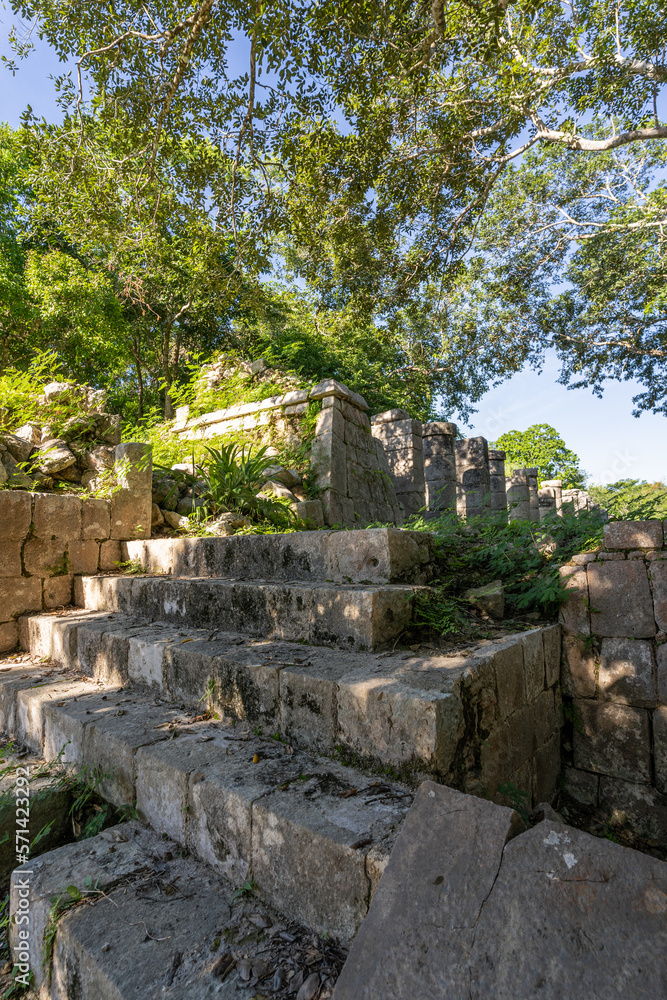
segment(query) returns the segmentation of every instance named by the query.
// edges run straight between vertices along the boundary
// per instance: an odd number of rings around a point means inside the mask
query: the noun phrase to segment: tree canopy
[[[535,424],[523,432],[515,430],[509,431],[497,438],[495,446],[506,452],[506,469],[509,473],[517,468],[538,468],[538,481],[557,479],[563,480],[563,488],[576,488],[585,486],[586,474],[580,469],[578,456],[567,447],[563,439],[553,427],[547,424]]]

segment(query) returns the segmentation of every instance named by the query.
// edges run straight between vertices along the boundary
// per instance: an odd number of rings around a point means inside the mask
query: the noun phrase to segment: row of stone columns
[[[561,480],[545,481],[538,490],[538,468],[516,468],[508,478],[505,473],[505,451],[488,449],[488,441],[482,437],[457,439],[457,426],[453,423],[440,421],[423,424],[413,419],[403,410],[396,409],[371,417],[371,434],[382,442],[398,502],[403,505],[406,517],[421,511],[427,519],[437,517],[445,511],[454,510],[463,517],[470,518],[487,511],[496,512],[499,516],[538,522],[552,511],[560,512],[564,504],[569,504],[576,510],[585,505],[577,491],[563,491]]]

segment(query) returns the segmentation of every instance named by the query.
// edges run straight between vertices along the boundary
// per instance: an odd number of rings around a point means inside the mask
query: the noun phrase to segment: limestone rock
[[[505,605],[504,588],[501,580],[497,580],[483,586],[467,590],[464,594],[464,598],[487,615],[496,620],[503,620]]]
[[[46,385],[43,390],[43,396],[48,401],[55,401],[61,399],[65,396],[71,394],[76,387],[73,383],[67,382],[53,382]]]
[[[287,488],[277,481],[268,481],[263,489],[257,496],[266,496],[267,494],[286,499],[291,503],[295,504],[298,502],[296,496]]]
[[[100,445],[85,452],[82,458],[82,463],[86,470],[97,472],[113,467],[115,454],[113,447]]]
[[[207,526],[208,533],[221,536],[232,535],[237,530],[251,525],[250,519],[236,512],[224,512],[217,517],[212,523]]]
[[[77,460],[64,439],[51,439],[43,440],[34,459],[36,465],[39,470],[49,475],[57,473],[75,464]]]
[[[188,527],[189,523],[188,518],[184,517],[173,511],[163,509],[161,511],[164,521],[167,525],[175,530]]]
[[[151,527],[155,528],[165,524],[164,517],[157,504],[153,502],[152,507]]]
[[[8,474],[4,464],[0,461],[0,485],[4,484],[8,478]]]
[[[296,516],[307,523],[312,524],[318,527],[324,527],[324,516],[321,501],[317,499],[313,500],[308,500],[298,501],[296,505]]]
[[[2,442],[5,448],[17,462],[22,463],[27,462],[34,448],[34,446],[31,440],[27,440],[15,434],[5,433],[1,435]]]
[[[206,501],[198,498],[186,496],[179,500],[176,506],[176,512],[181,515],[187,515],[193,512],[197,509],[202,508],[206,506]]]
[[[286,469],[281,466],[274,466],[267,469],[265,473],[266,478],[278,483],[291,490],[293,488],[301,485],[302,479],[297,469]]]
[[[35,446],[39,445],[41,441],[42,431],[39,424],[33,422],[29,422],[13,430],[13,434],[18,437],[30,442]]]

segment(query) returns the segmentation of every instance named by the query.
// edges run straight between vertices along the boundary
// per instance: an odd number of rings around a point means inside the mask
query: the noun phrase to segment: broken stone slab
[[[334,1000],[439,1000],[443,997],[504,1000],[542,996],[547,1000],[578,996],[602,1000],[620,993],[635,1000],[648,1000],[664,992],[667,946],[667,864],[646,855],[548,820],[521,834],[521,823],[511,811],[427,782],[420,789],[334,991]]]
[[[560,1000],[564,997],[608,998],[618,994],[621,983],[623,996],[637,1000],[648,1000],[662,994],[667,966],[667,863],[575,829],[546,820],[507,844],[504,851],[499,874],[480,912],[470,962],[468,995],[474,1000],[514,1000],[518,997],[542,997],[546,1000]]]
[[[523,822],[514,811],[431,782],[424,782],[415,796],[366,917],[354,941],[334,992],[334,1000],[440,1000],[444,997],[465,997],[470,975],[469,956],[475,941],[476,923],[497,876],[506,842],[523,829]]]
[[[27,462],[35,447],[31,437],[25,437],[16,433],[11,433],[3,432],[0,436],[0,441],[15,461],[19,463],[23,463]]]

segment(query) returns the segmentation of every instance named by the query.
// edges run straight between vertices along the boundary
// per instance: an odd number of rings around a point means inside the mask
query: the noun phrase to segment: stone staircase
[[[24,617],[20,622],[21,646],[32,654],[32,664],[7,665],[0,673],[0,728],[43,754],[104,775],[99,790],[113,805],[132,807],[149,830],[133,826],[128,842],[155,835],[168,838],[190,858],[187,879],[201,878],[222,894],[249,881],[261,902],[313,932],[349,944],[363,919],[413,795],[399,777],[425,773],[476,794],[493,794],[504,780],[526,788],[529,801],[549,796],[559,769],[560,703],[556,693],[560,650],[559,627],[538,629],[475,646],[461,654],[419,656],[393,649],[411,621],[413,596],[432,574],[432,544],[429,536],[389,529],[207,539],[171,539],[124,543],[124,556],[141,575],[100,575],[75,578],[76,609]],[[227,996],[228,983],[202,978],[200,993],[169,988],[142,993],[120,977],[112,988],[86,951],[85,924],[74,911],[58,930],[52,986],[42,995],[78,999],[145,996]],[[51,886],[61,860],[67,866],[87,842],[42,855],[31,864]],[[33,924],[29,955],[38,981],[46,983],[38,922]],[[114,856],[98,877],[111,887],[124,879]],[[72,977],[100,984],[77,994]],[[95,896],[92,912],[109,912]],[[23,868],[12,876],[17,891]]]

